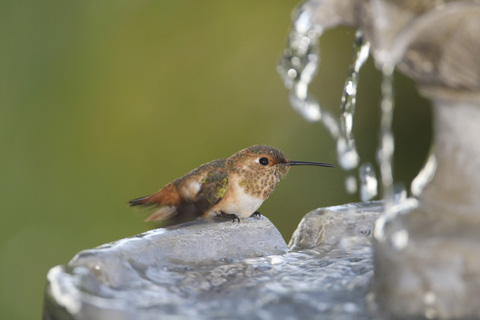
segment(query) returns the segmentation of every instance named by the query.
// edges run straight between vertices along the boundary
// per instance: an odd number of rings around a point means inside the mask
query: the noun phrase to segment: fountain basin
[[[372,249],[370,242],[372,234],[360,230],[373,230],[374,225],[371,217],[380,213],[381,203],[366,203],[314,210],[309,219],[302,222],[302,230],[306,229],[313,216],[337,215],[317,231],[323,233],[325,241],[317,241],[314,248],[288,251],[287,246],[277,230],[267,218],[249,218],[237,223],[199,220],[171,228],[153,230],[135,237],[125,239],[78,253],[67,266],[56,266],[48,272],[45,296],[44,319],[156,319],[160,318],[191,319],[264,319],[321,317],[325,319],[371,319],[372,315],[368,313],[366,296],[373,273]],[[297,245],[309,242],[298,231],[295,237]],[[351,228],[352,224],[362,225],[360,229]],[[317,223],[309,230],[314,234]]]

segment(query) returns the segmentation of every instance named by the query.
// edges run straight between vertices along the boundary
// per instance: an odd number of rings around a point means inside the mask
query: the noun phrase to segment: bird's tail
[[[177,208],[180,202],[180,197],[173,184],[169,184],[160,190],[155,193],[151,195],[134,199],[129,201],[130,206],[137,206],[141,205],[152,206],[156,206],[159,208],[145,220],[148,221],[165,220],[174,216],[178,213]]]
[[[129,203],[131,207],[141,205],[146,204],[147,201],[150,196],[145,196],[143,197],[142,197],[130,200]]]

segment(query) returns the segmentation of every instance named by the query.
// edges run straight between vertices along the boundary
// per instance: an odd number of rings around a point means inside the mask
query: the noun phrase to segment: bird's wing
[[[146,221],[163,220],[169,219],[175,216],[191,215],[196,216],[200,216],[210,209],[222,199],[226,195],[228,188],[228,174],[225,165],[225,159],[219,159],[203,165],[193,170],[184,176],[174,181],[152,195],[132,200],[130,203],[132,206],[139,205],[154,205],[158,207],[156,211],[148,217]]]
[[[217,169],[209,172],[202,180],[202,184],[194,202],[195,207],[203,214],[209,210],[221,200],[227,194],[228,188],[228,175],[226,171]]]
[[[210,209],[222,199],[226,194],[228,190],[228,174],[225,165],[225,159],[219,159],[203,165],[181,178],[174,182],[182,199],[194,205],[201,215]]]

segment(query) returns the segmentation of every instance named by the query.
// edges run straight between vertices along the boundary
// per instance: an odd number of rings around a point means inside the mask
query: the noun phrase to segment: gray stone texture
[[[238,223],[200,220],[166,229],[158,229],[78,253],[67,266],[56,266],[48,272],[45,296],[44,319],[209,319],[310,319],[320,317],[324,319],[373,319],[366,298],[373,271],[371,243],[374,217],[381,212],[381,204],[373,202],[319,209],[307,215],[308,219],[302,221],[300,229],[309,230],[304,240],[301,232],[296,231],[295,242],[305,250],[288,251],[285,243],[276,229],[267,218],[249,218]],[[314,220],[328,218],[326,222],[318,224]]]

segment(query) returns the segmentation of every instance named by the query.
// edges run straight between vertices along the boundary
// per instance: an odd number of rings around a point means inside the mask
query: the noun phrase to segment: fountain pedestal
[[[480,176],[478,172],[480,165],[480,151],[477,140],[480,135],[480,108],[467,103],[461,103],[454,106],[443,102],[437,102],[435,106],[435,144],[434,155],[437,162],[436,171],[429,183],[418,197],[418,206],[410,212],[401,213],[384,224],[382,232],[383,236],[375,242],[375,278],[374,282],[377,301],[392,315],[401,318],[407,316],[422,315],[428,318],[453,318],[478,317],[480,313],[480,306],[477,301],[480,296],[480,208],[480,198],[477,193],[480,188]]]
[[[418,201],[416,207],[405,212],[394,208],[387,215],[387,222],[377,224],[376,234],[380,234],[374,244],[375,270],[374,285],[376,298],[385,314],[394,318],[417,317],[448,319],[455,318],[480,318],[480,308],[477,302],[480,292],[480,187],[480,143],[480,67],[478,60],[480,48],[480,3],[472,1],[454,1],[437,5],[419,3],[413,7],[411,2],[403,1],[397,6],[388,1],[384,1],[391,12],[409,12],[411,18],[402,21],[407,15],[398,14],[402,27],[389,39],[382,38],[374,28],[367,31],[378,43],[376,58],[382,63],[393,63],[416,81],[422,94],[432,99],[434,114],[434,129],[433,164],[418,179],[423,188],[411,189]],[[389,24],[395,25],[395,16],[391,15]]]

